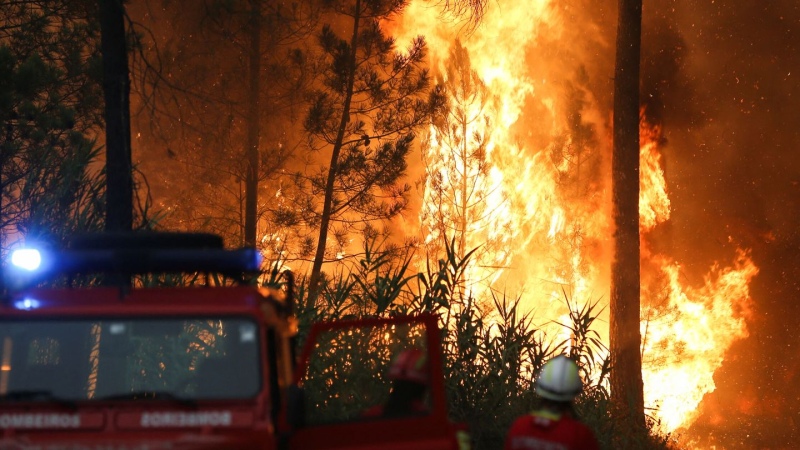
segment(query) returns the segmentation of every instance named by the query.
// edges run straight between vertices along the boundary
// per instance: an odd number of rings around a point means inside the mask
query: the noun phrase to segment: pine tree
[[[440,83],[447,95],[447,106],[432,118],[432,126],[423,144],[423,159],[426,167],[425,208],[421,213],[427,253],[437,259],[443,255],[447,246],[461,260],[467,253],[474,250],[467,272],[471,283],[479,282],[498,265],[505,264],[504,255],[509,254],[503,249],[501,217],[494,209],[502,206],[502,195],[499,204],[491,204],[491,196],[499,197],[499,186],[493,186],[489,174],[491,163],[488,147],[493,129],[492,118],[496,116],[496,103],[484,83],[472,68],[468,52],[457,40],[451,49]],[[482,272],[481,267],[494,267]]]
[[[614,112],[614,141],[612,169],[613,215],[615,227],[615,259],[612,265],[610,316],[610,346],[613,368],[610,375],[611,390],[615,421],[619,436],[632,436],[635,443],[646,433],[643,398],[640,321],[640,270],[639,225],[639,81],[642,4],[641,0],[620,0],[616,58]],[[637,448],[635,444],[620,441],[617,448]]]
[[[401,12],[407,2],[400,0],[341,0],[331,5],[339,24],[347,22],[348,35],[341,36],[332,25],[325,25],[317,37],[322,58],[320,82],[311,97],[311,105],[305,120],[305,129],[311,135],[310,144],[313,149],[330,152],[330,164],[304,178],[312,194],[322,196],[319,213],[319,236],[310,278],[312,293],[318,292],[324,262],[334,260],[346,247],[347,242],[354,232],[364,230],[366,225],[393,217],[404,209],[409,186],[399,184],[407,168],[406,159],[415,136],[415,130],[428,121],[432,112],[442,104],[442,96],[438,89],[431,90],[431,79],[425,66],[425,43],[422,37],[416,37],[405,52],[396,52],[394,39],[385,35],[380,22]],[[335,238],[335,245],[327,245],[330,236]]]
[[[99,29],[95,20],[96,11],[91,3],[74,1],[0,2],[0,92],[0,255],[3,260],[8,247],[23,240],[58,246],[63,244],[68,236],[78,231],[98,230],[102,227],[104,211],[104,187],[103,174],[89,168],[98,154],[98,147],[91,136],[96,136],[102,120],[102,92],[100,80]]]
[[[164,225],[174,228],[209,231],[223,235],[228,243],[253,245],[269,240],[275,223],[293,223],[295,219],[284,214],[274,200],[281,188],[283,172],[290,161],[300,138],[293,130],[300,114],[306,57],[298,44],[310,34],[316,23],[316,2],[287,3],[275,0],[202,1],[187,0],[168,3],[163,9],[154,11],[130,5],[131,14],[136,20],[139,48],[133,67],[137,108],[134,118],[143,170],[153,186],[156,203],[165,212]]]
[[[133,180],[131,154],[130,111],[130,81],[125,26],[124,22],[125,8],[122,0],[105,0],[100,3],[101,47],[103,67],[103,80],[105,111],[105,131],[107,186],[106,218],[105,229],[111,231],[130,231],[133,226]]]

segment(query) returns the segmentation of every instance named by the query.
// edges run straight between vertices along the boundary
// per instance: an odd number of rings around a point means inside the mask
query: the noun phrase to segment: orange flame
[[[419,33],[427,37],[432,67],[445,83],[473,71],[489,93],[486,97],[461,95],[452,90],[449,97],[461,116],[461,130],[432,126],[422,150],[427,176],[419,220],[424,241],[430,245],[458,234],[462,252],[482,245],[484,250],[467,272],[475,296],[490,289],[523,293],[523,307],[534,312],[542,329],[551,337],[562,336],[565,330],[556,324],[568,314],[565,293],[576,306],[609,298],[612,224],[610,218],[610,136],[607,109],[590,88],[581,52],[613,51],[595,23],[577,30],[569,25],[574,13],[550,0],[508,2],[489,8],[479,28],[461,40],[469,65],[461,57],[460,70],[454,62],[459,23],[443,20],[439,10],[419,0],[410,3],[402,19],[389,25],[401,46]],[[714,390],[713,375],[733,342],[747,335],[745,312],[749,301],[749,282],[758,271],[745,250],[739,250],[732,267],[713,266],[699,287],[693,287],[681,276],[680,265],[666,255],[651,254],[646,242],[647,232],[670,218],[670,203],[659,147],[661,130],[641,120],[640,211],[643,267],[642,298],[643,373],[646,407],[667,432],[691,426],[703,395]],[[444,195],[447,190],[467,181],[472,196]],[[472,152],[480,144],[469,141],[474,136],[486,138],[483,152]],[[607,337],[608,328],[595,330]],[[459,216],[469,219],[458,225]],[[476,168],[478,156],[484,166]],[[472,206],[474,214],[463,214]]]
[[[640,114],[640,196],[639,201],[640,223],[640,229],[644,232],[651,230],[658,224],[667,221],[670,216],[670,201],[667,193],[665,177],[661,167],[661,156],[658,145],[661,135],[661,126],[651,126],[647,123],[643,108]]]
[[[655,283],[642,293],[644,297],[661,298],[660,303],[652,303],[645,309],[641,329],[643,340],[643,376],[646,404],[656,408],[654,416],[661,420],[661,427],[667,431],[688,427],[698,417],[697,407],[705,394],[715,389],[713,378],[714,371],[722,364],[726,351],[734,341],[748,335],[744,312],[748,309],[750,280],[757,274],[758,270],[746,252],[739,250],[733,267],[722,268],[717,265],[711,268],[700,287],[694,288],[680,282],[680,265],[666,258],[654,258],[655,265],[660,266],[664,276],[663,284],[659,286]]]

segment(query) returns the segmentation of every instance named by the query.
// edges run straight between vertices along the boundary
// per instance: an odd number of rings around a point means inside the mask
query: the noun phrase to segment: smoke
[[[701,445],[727,449],[750,448],[790,448],[798,433],[796,400],[800,394],[797,381],[799,356],[793,326],[784,320],[800,313],[796,299],[800,298],[800,237],[797,225],[800,221],[800,159],[797,154],[800,109],[800,58],[797,51],[800,40],[800,7],[795,1],[741,2],[716,0],[707,2],[687,1],[654,2],[644,6],[643,94],[652,112],[662,120],[668,144],[664,149],[673,208],[669,241],[677,258],[688,263],[687,274],[713,260],[725,258],[736,245],[752,249],[753,260],[762,270],[752,284],[753,310],[748,323],[750,337],[730,347],[725,364],[715,373],[716,389],[701,402],[701,416],[689,432]]]

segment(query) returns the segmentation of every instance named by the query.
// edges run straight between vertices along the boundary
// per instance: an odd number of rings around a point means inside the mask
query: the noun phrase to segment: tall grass
[[[533,313],[520,310],[520,298],[509,299],[504,294],[492,293],[489,298],[474,298],[466,287],[465,273],[472,251],[460,258],[448,245],[442,259],[427,264],[423,272],[408,275],[412,260],[409,254],[399,255],[377,251],[373,245],[367,245],[364,257],[352,270],[336,272],[326,280],[322,293],[314,304],[309,304],[301,282],[297,312],[302,334],[315,321],[368,316],[386,316],[427,312],[438,314],[441,322],[448,406],[452,421],[468,424],[475,450],[501,449],[507,431],[514,418],[532,411],[537,401],[533,388],[534,375],[548,358],[564,353],[577,362],[587,385],[576,402],[575,409],[580,418],[594,430],[603,449],[619,448],[670,449],[668,436],[659,436],[653,430],[645,442],[629,442],[632,436],[613,436],[610,415],[610,398],[607,382],[612,367],[608,351],[594,327],[601,310],[598,300],[581,306],[564,291],[564,301],[569,310],[568,321],[558,323],[571,334],[569,339],[548,336],[536,323]]]

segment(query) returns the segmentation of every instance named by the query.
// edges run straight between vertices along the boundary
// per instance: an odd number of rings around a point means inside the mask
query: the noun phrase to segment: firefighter
[[[392,382],[392,386],[389,397],[385,403],[371,408],[363,414],[367,417],[399,417],[413,415],[427,414],[429,410],[425,402],[425,398],[428,392],[429,383],[427,354],[420,350],[415,348],[402,351],[394,360],[387,375]]]
[[[535,382],[535,391],[541,401],[539,408],[530,413],[516,419],[509,430],[505,442],[505,450],[549,449],[570,450],[598,450],[599,446],[593,431],[574,416],[572,402],[581,391],[583,386],[576,363],[564,355],[559,355],[546,362],[539,372]]]

